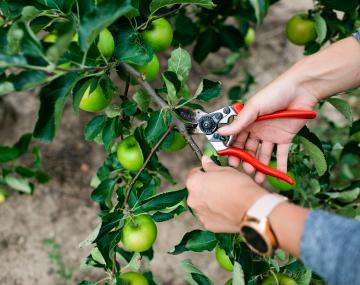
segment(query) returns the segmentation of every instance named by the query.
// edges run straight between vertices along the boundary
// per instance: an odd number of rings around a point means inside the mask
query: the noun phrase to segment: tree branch
[[[124,202],[124,203],[126,206],[130,195],[130,193],[132,188],[135,183],[140,175],[146,167],[153,155],[172,129],[172,126],[170,126],[166,131],[160,138],[159,140],[151,150],[144,163],[140,169],[131,181],[128,187],[128,188]]]
[[[131,75],[152,98],[155,102],[158,105],[162,108],[170,108],[167,104],[155,91],[147,81],[143,80],[142,75],[129,65],[125,63],[120,63],[119,66],[121,68],[126,72]],[[200,149],[188,132],[185,125],[182,121],[178,119],[177,114],[174,112],[173,122],[179,131],[184,137],[200,161],[201,161],[202,153]]]

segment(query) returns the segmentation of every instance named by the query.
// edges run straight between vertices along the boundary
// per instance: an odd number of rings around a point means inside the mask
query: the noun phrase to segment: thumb
[[[213,171],[221,169],[221,167],[214,163],[212,159],[209,157],[204,155],[202,158],[202,166],[205,172]]]
[[[237,134],[246,129],[249,125],[255,121],[258,115],[258,109],[257,105],[252,103],[249,100],[248,103],[244,105],[244,107],[236,117],[234,121],[230,124],[219,129],[218,132],[222,135],[227,136]]]

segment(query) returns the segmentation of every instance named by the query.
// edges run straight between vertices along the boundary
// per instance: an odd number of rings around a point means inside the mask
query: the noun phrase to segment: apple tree
[[[65,104],[71,100],[74,112],[90,112],[94,115],[84,128],[84,136],[87,141],[101,145],[107,156],[91,181],[91,199],[99,205],[99,224],[80,245],[89,247],[89,254],[85,261],[86,265],[103,269],[105,275],[99,280],[84,280],[78,285],[111,284],[158,284],[148,266],[155,253],[152,248],[157,235],[157,223],[165,222],[189,210],[184,202],[188,191],[184,188],[158,192],[162,178],[174,184],[173,176],[161,163],[159,150],[175,152],[188,145],[200,159],[202,152],[174,111],[181,106],[211,110],[211,100],[221,95],[221,83],[204,78],[195,92],[190,89],[188,83],[193,60],[200,63],[224,46],[229,51],[222,67],[211,71],[220,77],[229,74],[238,60],[250,54],[256,28],[261,29],[261,25],[271,5],[278,1],[268,0],[66,0],[37,1],[13,0],[0,2],[0,95],[9,96],[16,92],[37,89],[40,103],[37,122],[32,132],[25,134],[12,146],[0,146],[0,185],[4,188],[32,194],[35,180],[43,184],[50,179],[41,166],[41,157],[38,144],[31,150],[34,158],[30,165],[23,165],[17,160],[27,153],[31,140],[40,143],[52,141],[59,130]],[[332,104],[347,120],[345,129],[325,117],[322,129],[303,128],[296,138],[290,151],[290,169],[297,182],[295,187],[289,188],[269,181],[275,191],[280,191],[295,203],[308,207],[321,208],[354,218],[360,216],[359,144],[360,120],[354,122],[351,107],[342,99],[335,97],[321,103],[319,113],[326,104]],[[188,251],[214,251],[220,266],[232,273],[232,278],[225,284],[275,284],[279,281],[291,284],[321,284],[321,279],[309,270],[297,259],[280,250],[271,257],[260,256],[250,251],[238,234],[218,234],[198,229],[184,234],[169,253],[176,255]],[[304,54],[314,53],[327,43],[349,36],[360,24],[358,0],[314,0],[314,8],[299,15],[293,15],[285,28],[290,42],[304,46]],[[246,96],[255,79],[247,70],[243,81],[231,87],[228,93],[229,103],[246,100]],[[188,284],[214,284],[189,259],[181,262]],[[172,52],[165,66],[160,66],[158,54],[170,48]],[[348,96],[354,96],[359,90],[352,90]],[[208,148],[204,152],[212,154],[212,150]],[[211,157],[219,162],[216,154]]]

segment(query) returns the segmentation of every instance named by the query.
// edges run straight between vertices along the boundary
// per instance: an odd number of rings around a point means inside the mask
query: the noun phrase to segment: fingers
[[[213,171],[221,169],[221,167],[216,164],[212,161],[212,159],[207,156],[203,156],[202,159],[202,166],[205,171],[206,172]]]
[[[278,144],[277,147],[277,151],[276,155],[277,161],[277,168],[278,170],[286,173],[287,171],[287,167],[288,153],[290,144]]]
[[[259,152],[258,160],[267,165],[269,164],[274,146],[274,144],[270,142],[263,142],[261,145],[260,154]],[[260,184],[264,182],[266,175],[260,172],[257,172],[254,178],[255,181]]]
[[[248,137],[249,132],[241,132],[236,138],[234,142],[233,141],[232,146],[242,148],[244,148],[245,143]],[[240,163],[240,159],[236,157],[232,156],[230,156],[229,159],[229,165],[234,167],[238,167]]]
[[[255,121],[258,115],[258,105],[251,102],[250,99],[241,111],[236,117],[234,121],[230,124],[219,129],[219,133],[222,135],[227,136],[234,134],[240,133],[243,130],[253,122]]]
[[[251,138],[248,138],[245,145],[245,150],[249,153],[255,157],[256,156],[256,152],[259,145],[259,141],[255,139]],[[255,169],[252,165],[244,161],[243,166],[244,171],[249,174],[251,174]]]

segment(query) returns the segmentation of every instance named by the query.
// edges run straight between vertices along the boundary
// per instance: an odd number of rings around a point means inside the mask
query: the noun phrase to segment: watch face
[[[258,251],[263,254],[267,253],[268,249],[268,248],[267,244],[262,236],[254,229],[248,226],[244,226],[241,228],[241,232],[243,236],[246,241],[250,245]]]

